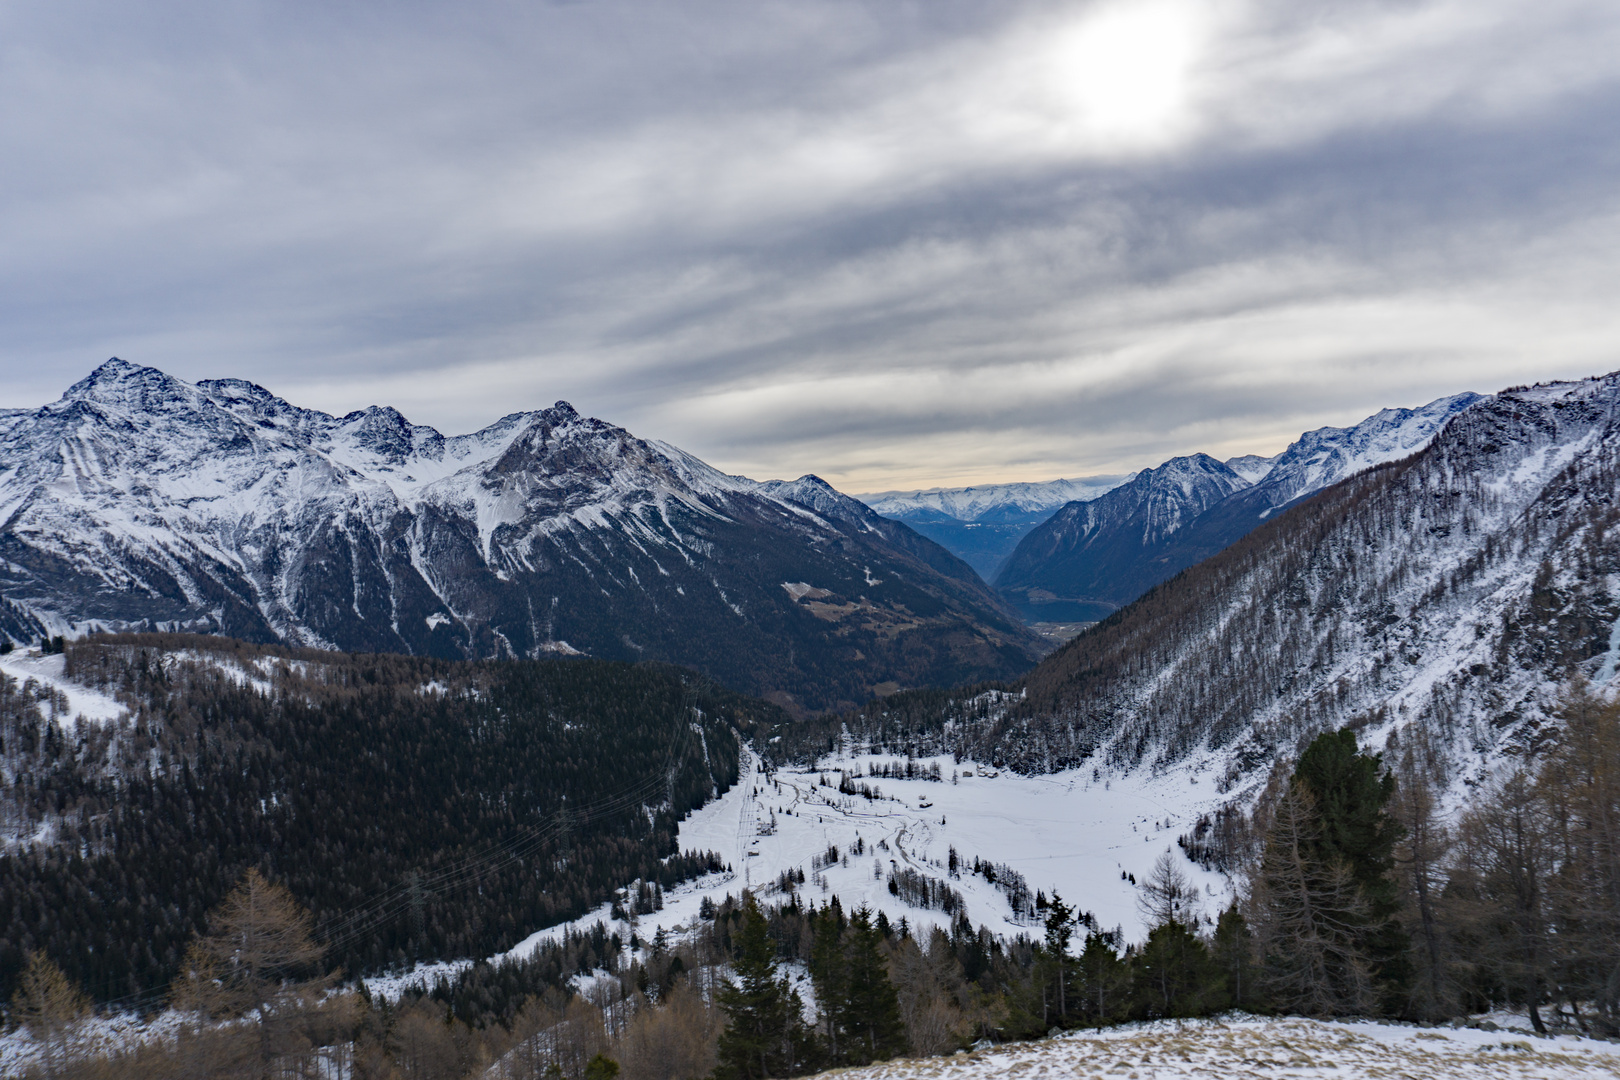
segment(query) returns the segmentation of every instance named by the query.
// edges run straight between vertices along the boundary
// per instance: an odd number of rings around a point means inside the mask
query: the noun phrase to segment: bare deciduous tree
[[[1481,963],[1493,969],[1498,979],[1525,1007],[1537,1032],[1546,1031],[1539,1009],[1547,997],[1552,956],[1546,894],[1551,858],[1549,819],[1532,774],[1522,766],[1500,778],[1479,797],[1461,823],[1459,853],[1452,877],[1460,898],[1458,910],[1466,914],[1483,944]]]
[[[29,952],[13,1007],[14,1019],[27,1030],[40,1049],[40,1063],[47,1077],[59,1076],[74,1057],[75,1028],[89,1010],[89,1001],[56,964],[41,952]]]
[[[209,916],[209,932],[192,942],[173,990],[172,1001],[178,1009],[212,1020],[251,1016],[258,1035],[260,1069],[266,1074],[277,1055],[307,1049],[308,1042],[298,1030],[302,1017],[318,1008],[321,993],[336,982],[336,973],[324,976],[313,974],[324,950],[315,942],[310,916],[284,888],[250,869],[235,889]]]
[[[1432,1019],[1454,1016],[1459,1008],[1452,950],[1442,911],[1442,899],[1448,876],[1447,865],[1453,838],[1440,809],[1433,784],[1436,765],[1430,741],[1420,732],[1412,732],[1406,738],[1397,767],[1398,780],[1392,812],[1405,834],[1396,844],[1394,854],[1404,911],[1404,920],[1414,946],[1413,958],[1417,974],[1412,985],[1410,1007],[1414,1014]]]
[[[1185,926],[1194,926],[1199,916],[1195,901],[1197,895],[1196,890],[1173,851],[1167,849],[1156,861],[1152,870],[1142,882],[1137,900],[1137,909],[1150,928],[1175,922]]]

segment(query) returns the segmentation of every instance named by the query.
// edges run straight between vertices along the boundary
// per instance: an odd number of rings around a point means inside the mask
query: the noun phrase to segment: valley
[[[255,386],[181,383],[153,370],[112,365],[37,414],[11,415],[2,607],[21,646],[0,654],[1,979],[23,1009],[50,970],[104,1010],[84,1039],[122,1015],[146,1015],[105,1050],[165,1061],[191,953],[248,881],[282,890],[365,1007],[451,1023],[422,1029],[485,1053],[490,1069],[561,1060],[564,1036],[621,1056],[681,1007],[711,1035],[690,1051],[711,1068],[744,1007],[728,987],[756,962],[799,998],[779,1073],[1033,1037],[1050,1030],[1247,1011],[1439,1021],[1510,1005],[1549,1038],[1609,1031],[1603,885],[1613,877],[1606,764],[1619,749],[1616,662],[1620,376],[1455,397],[1308,434],[1274,459],[1189,458],[1041,497],[1080,494],[1026,533],[990,589],[964,560],[817,479],[749,481],[559,406],[451,440],[378,410],[339,418],[296,410]],[[1517,858],[1490,830],[1518,805],[1572,828],[1532,944],[1493,915]],[[1294,983],[1286,891],[1293,879],[1346,921],[1324,932],[1347,956]],[[1312,851],[1343,806],[1380,824],[1355,864],[1322,855],[1296,880],[1277,868],[1281,843]],[[850,1050],[845,961],[896,996],[885,1049]],[[1201,1073],[1281,1037],[1290,1021],[1237,1018],[1203,1030]],[[1434,1072],[1453,1060],[1366,1033],[1349,1061]],[[311,1069],[370,1044],[346,1019],[297,1058]],[[1166,1028],[1113,1028],[1084,1054],[1155,1053]],[[1078,1044],[1067,1037],[1012,1052],[1031,1069],[1059,1068]],[[1040,492],[926,494],[929,515]],[[116,418],[157,415],[141,438],[106,441]],[[169,437],[206,423],[226,442],[200,450]],[[1004,590],[1035,564],[1082,575]],[[197,1045],[238,1054],[228,1027],[203,1027]],[[1542,1076],[1562,1048],[1509,1059]],[[1296,1038],[1348,1046],[1344,1031],[1319,1026]],[[0,1052],[26,1062],[39,1047],[17,1035]],[[936,1067],[980,1069],[985,1050]],[[1023,623],[1033,613],[1100,616]],[[1122,592],[1075,586],[1088,573]]]

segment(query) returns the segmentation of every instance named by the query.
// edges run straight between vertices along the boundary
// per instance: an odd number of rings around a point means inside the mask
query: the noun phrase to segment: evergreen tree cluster
[[[780,721],[778,711],[673,668],[582,660],[471,662],[289,650],[208,639],[148,636],[92,639],[67,645],[69,674],[118,696],[132,711],[127,722],[64,727],[50,693],[0,677],[0,812],[9,848],[0,861],[0,999],[9,997],[32,952],[43,952],[96,1000],[151,1004],[178,971],[186,943],[247,868],[284,883],[310,912],[331,960],[353,974],[406,965],[417,958],[499,952],[534,929],[579,915],[631,880],[652,892],[720,866],[712,855],[675,851],[676,822],[736,781],[740,735]]]

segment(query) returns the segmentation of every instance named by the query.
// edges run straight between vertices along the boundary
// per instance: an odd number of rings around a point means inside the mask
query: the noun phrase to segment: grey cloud
[[[0,97],[28,104],[0,117],[0,366],[4,406],[40,402],[113,352],[191,378],[232,375],[255,379],[302,403],[339,411],[381,401],[451,431],[558,398],[736,470],[787,476],[813,470],[857,490],[1120,470],[1198,449],[1273,450],[1302,429],[1448,393],[1617,366],[1620,325],[1608,314],[1619,232],[1620,81],[1607,63],[1620,21],[1604,4],[1479,4],[1251,5],[1212,30],[1192,77],[1185,132],[1164,145],[1121,148],[1068,128],[1022,86],[1052,30],[1107,5],[825,4],[286,6],[13,6],[0,13]]]

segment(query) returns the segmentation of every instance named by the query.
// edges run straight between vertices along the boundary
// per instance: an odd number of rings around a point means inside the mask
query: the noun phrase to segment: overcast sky
[[[0,8],[0,406],[41,405],[112,354],[184,377],[248,377],[298,404],[338,412],[383,403],[452,434],[557,400],[757,478],[816,472],[848,491],[1121,472],[1190,451],[1275,453],[1302,430],[1456,392],[1620,369],[1620,7],[1613,0],[1035,3],[992,2],[354,3],[14,2]]]

